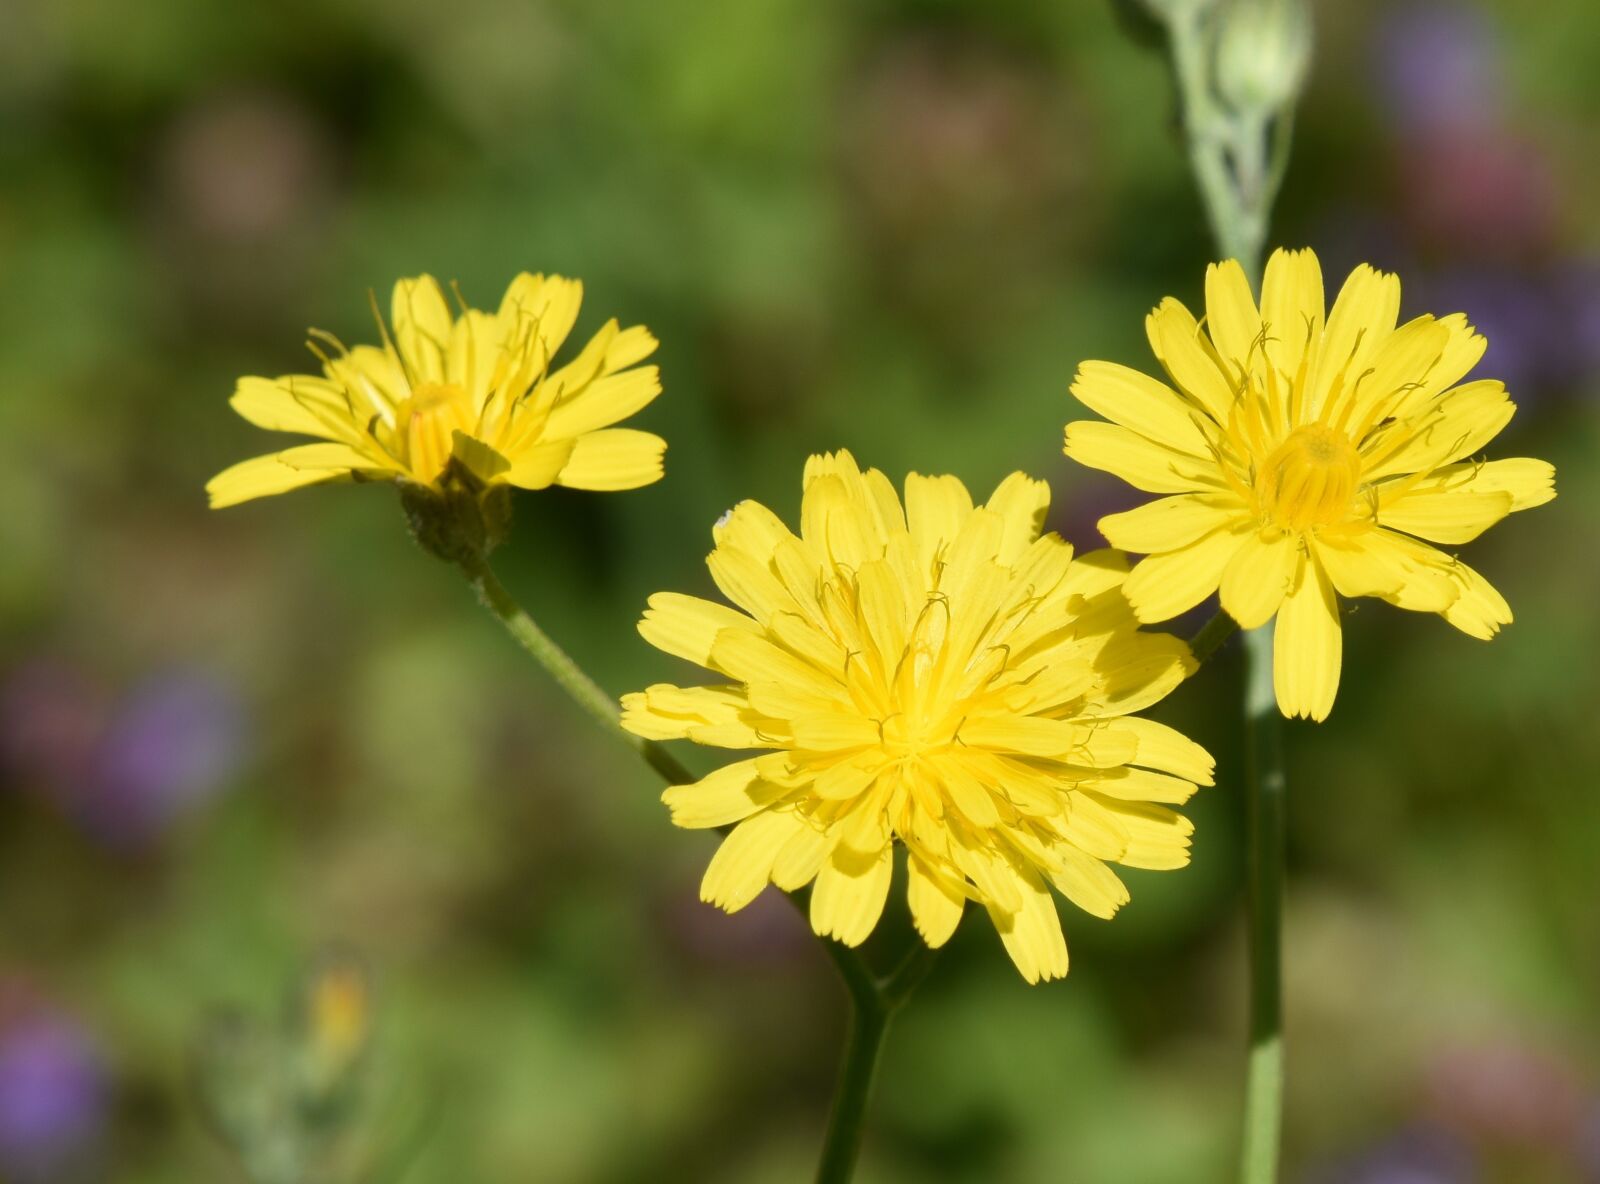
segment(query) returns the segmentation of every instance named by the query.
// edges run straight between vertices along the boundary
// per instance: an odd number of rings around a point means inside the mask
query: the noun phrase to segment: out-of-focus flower
[[[106,1118],[108,1095],[104,1067],[90,1035],[69,1016],[33,1001],[15,999],[9,990],[0,1007],[0,1178],[25,1184],[71,1179],[94,1161]]]
[[[1475,1184],[1481,1177],[1475,1156],[1470,1147],[1448,1132],[1428,1126],[1418,1126],[1404,1130],[1361,1152],[1312,1174],[1313,1184]]]
[[[314,966],[302,985],[299,1022],[304,1061],[312,1089],[324,1094],[346,1079],[369,1044],[374,1019],[371,977],[364,963],[350,953],[328,953]]]
[[[43,796],[96,839],[114,847],[139,847],[163,833],[174,821],[227,785],[244,753],[245,716],[235,689],[218,677],[202,670],[178,668],[152,675],[118,697],[82,671],[62,662],[37,660],[14,670],[0,690],[0,758],[22,785]]]
[[[1325,719],[1335,700],[1342,662],[1337,596],[1375,596],[1406,609],[1435,612],[1472,637],[1489,638],[1513,618],[1505,600],[1473,569],[1422,541],[1463,544],[1509,514],[1553,499],[1553,467],[1534,459],[1470,460],[1510,419],[1514,408],[1499,381],[1460,382],[1483,355],[1484,341],[1461,315],[1419,317],[1397,328],[1399,280],[1364,265],[1353,271],[1326,317],[1321,269],[1312,252],[1277,251],[1267,264],[1259,309],[1241,267],[1233,260],[1207,269],[1205,331],[1178,300],[1166,298],[1147,320],[1149,339],[1173,386],[1113,363],[1085,362],[1072,388],[1079,401],[1113,422],[1081,421],[1067,425],[1066,454],[1165,498],[1100,522],[1112,545],[1147,554],[1123,586],[1141,621],[1168,620],[1220,589],[1222,606],[1246,629],[1275,619],[1275,688],[1284,715]]]
[[[365,1179],[394,1129],[380,1122],[383,1101],[368,1091],[364,1062],[371,1049],[374,1026],[374,990],[365,963],[349,952],[328,952],[317,958],[302,976],[279,1023],[229,1012],[211,1016],[195,1047],[193,1067],[198,1097],[215,1132],[236,1154],[252,1178],[293,1179]]]
[[[917,930],[931,948],[948,941],[969,898],[985,905],[1019,971],[1030,983],[1066,973],[1067,952],[1049,885],[1095,916],[1110,917],[1129,897],[1107,862],[1162,870],[1187,864],[1191,823],[1171,809],[1212,778],[1206,752],[1170,728],[1128,716],[1168,694],[1194,666],[1186,644],[1168,635],[1140,633],[1120,590],[1126,564],[1106,552],[1077,559],[1057,536],[1038,534],[1048,506],[1048,486],[1013,473],[980,508],[955,477],[907,477],[904,507],[889,479],[842,452],[808,461],[798,537],[764,506],[742,501],[717,524],[708,565],[720,589],[740,610],[672,592],[653,595],[639,630],[654,646],[719,673],[726,685],[685,688],[661,684],[624,698],[624,727],[644,737],[768,751],[663,794],[677,825],[694,829],[735,825],[705,872],[701,897],[731,912],[750,904],[769,882],[790,891],[814,880],[809,914],[815,931],[854,947],[875,928],[889,891],[896,838],[908,849],[908,901]]]
[[[214,675],[192,670],[175,670],[149,678],[128,692],[96,748],[94,768],[79,805],[84,823],[112,842],[139,842],[164,829],[176,817],[201,802],[225,785],[237,768],[243,749],[245,716],[233,687]]]
[[[384,345],[347,348],[315,331],[312,349],[324,359],[323,374],[241,378],[231,406],[257,427],[318,437],[320,441],[238,463],[213,478],[207,487],[214,508],[315,484],[352,480],[390,480],[437,493],[459,479],[480,490],[505,485],[537,490],[556,484],[591,490],[620,490],[649,484],[661,478],[665,441],[647,432],[611,427],[649,404],[661,392],[657,366],[638,366],[658,345],[642,325],[622,330],[613,319],[567,364],[552,371],[550,362],[569,334],[578,314],[583,286],[569,278],[522,273],[509,285],[497,313],[469,309],[454,315],[438,282],[429,275],[397,282],[391,302],[392,335],[384,329]]]
[[[1425,131],[1480,129],[1498,120],[1502,103],[1498,56],[1483,13],[1469,3],[1430,2],[1390,5],[1378,24],[1375,45],[1379,95],[1385,110],[1397,118],[1403,129]]]

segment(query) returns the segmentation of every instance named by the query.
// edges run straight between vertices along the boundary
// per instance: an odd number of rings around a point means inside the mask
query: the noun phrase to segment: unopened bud
[[[1224,101],[1238,114],[1272,114],[1293,101],[1303,88],[1311,60],[1313,32],[1308,0],[1227,0],[1218,13],[1216,56],[1216,89]]]

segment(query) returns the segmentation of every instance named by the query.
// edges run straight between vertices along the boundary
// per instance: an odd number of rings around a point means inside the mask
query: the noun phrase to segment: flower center
[[[397,410],[397,420],[405,461],[418,481],[431,484],[443,474],[452,455],[454,432],[459,430],[470,434],[476,425],[476,416],[466,394],[460,386],[447,383],[425,383],[416,387],[409,398]]]
[[[1276,524],[1287,529],[1302,530],[1343,520],[1360,482],[1360,456],[1345,434],[1319,423],[1297,428],[1282,442],[1261,467],[1256,480],[1256,492],[1261,511]]]

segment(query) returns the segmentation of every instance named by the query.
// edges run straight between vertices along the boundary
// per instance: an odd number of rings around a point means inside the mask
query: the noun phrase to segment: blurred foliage
[[[790,1181],[808,1175],[832,1081],[843,1003],[826,961],[780,900],[727,919],[694,899],[710,841],[670,829],[650,773],[596,737],[483,616],[453,573],[412,547],[388,489],[321,489],[211,515],[202,482],[266,444],[225,406],[234,376],[303,369],[306,324],[358,341],[370,332],[364,292],[427,269],[488,300],[520,268],[580,275],[589,294],[580,333],[615,315],[656,331],[667,393],[640,421],[671,441],[664,483],[605,498],[554,490],[520,499],[502,574],[602,683],[618,691],[677,676],[630,628],[650,591],[706,589],[710,523],[744,496],[793,512],[804,454],[843,445],[885,471],[953,471],[977,489],[1020,467],[1053,484],[1052,524],[1083,549],[1128,492],[1060,457],[1072,368],[1085,356],[1143,362],[1142,316],[1165,293],[1196,301],[1209,244],[1178,146],[1161,58],[1128,38],[1110,4],[961,0],[591,0],[210,4],[192,0],[9,0],[0,24],[0,722],[0,1178],[157,1183],[231,1178],[186,1078],[187,1052],[217,1006],[266,1018],[330,943],[357,950],[382,987],[378,1050],[428,1115],[406,1181]],[[1386,5],[1320,5],[1317,57],[1274,241],[1317,245],[1333,278],[1359,259],[1402,270],[1409,311],[1469,312],[1523,407],[1498,453],[1553,459],[1562,497],[1471,548],[1519,617],[1492,646],[1366,600],[1349,620],[1345,688],[1329,725],[1293,729],[1289,1152],[1294,1180],[1378,1181],[1398,1154],[1443,1156],[1463,1181],[1600,1179],[1600,933],[1594,922],[1600,733],[1595,368],[1600,346],[1594,5]],[[891,1037],[861,1180],[1161,1184],[1225,1178],[1233,1151],[1242,1055],[1237,659],[1231,652],[1161,710],[1219,756],[1220,784],[1195,800],[1195,865],[1181,876],[1132,875],[1133,902],[1112,925],[1067,911],[1073,974],[1045,989],[1021,984],[985,925],[966,925]],[[60,1023],[83,1036],[53,1111],[37,1082],[62,1082]],[[242,1048],[275,1064],[276,1028],[259,1018]]]

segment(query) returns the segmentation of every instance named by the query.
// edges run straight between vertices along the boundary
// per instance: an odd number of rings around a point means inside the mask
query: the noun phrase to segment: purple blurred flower
[[[92,1160],[105,1124],[108,1101],[104,1069],[90,1036],[66,1015],[33,1005],[0,1027],[0,1178],[25,1184],[70,1178]]]
[[[241,705],[232,688],[214,676],[198,671],[177,671],[149,678],[126,697],[98,746],[83,822],[99,836],[113,843],[142,842],[165,828],[175,817],[219,791],[238,766],[243,746],[244,721]]]
[[[55,660],[38,660],[16,668],[0,687],[0,758],[15,781],[46,798],[98,840],[117,847],[138,846],[155,838],[180,815],[224,787],[238,766],[244,749],[245,716],[233,687],[207,672],[181,668],[150,676],[117,699],[83,672]]]
[[[1424,1125],[1405,1129],[1374,1146],[1311,1175],[1316,1184],[1473,1184],[1479,1177],[1474,1155],[1466,1144],[1448,1132]]]
[[[1480,127],[1496,122],[1501,109],[1500,65],[1492,34],[1483,13],[1471,4],[1430,2],[1394,5],[1378,25],[1375,48],[1378,89],[1385,106],[1408,129],[1436,131]]]
[[[1475,374],[1503,380],[1518,403],[1535,402],[1546,392],[1573,387],[1600,364],[1600,268],[1576,266],[1550,271],[1484,264],[1460,265],[1422,276],[1416,285],[1421,294],[1415,308],[1427,308],[1439,314],[1461,310],[1488,341],[1487,351]]]

